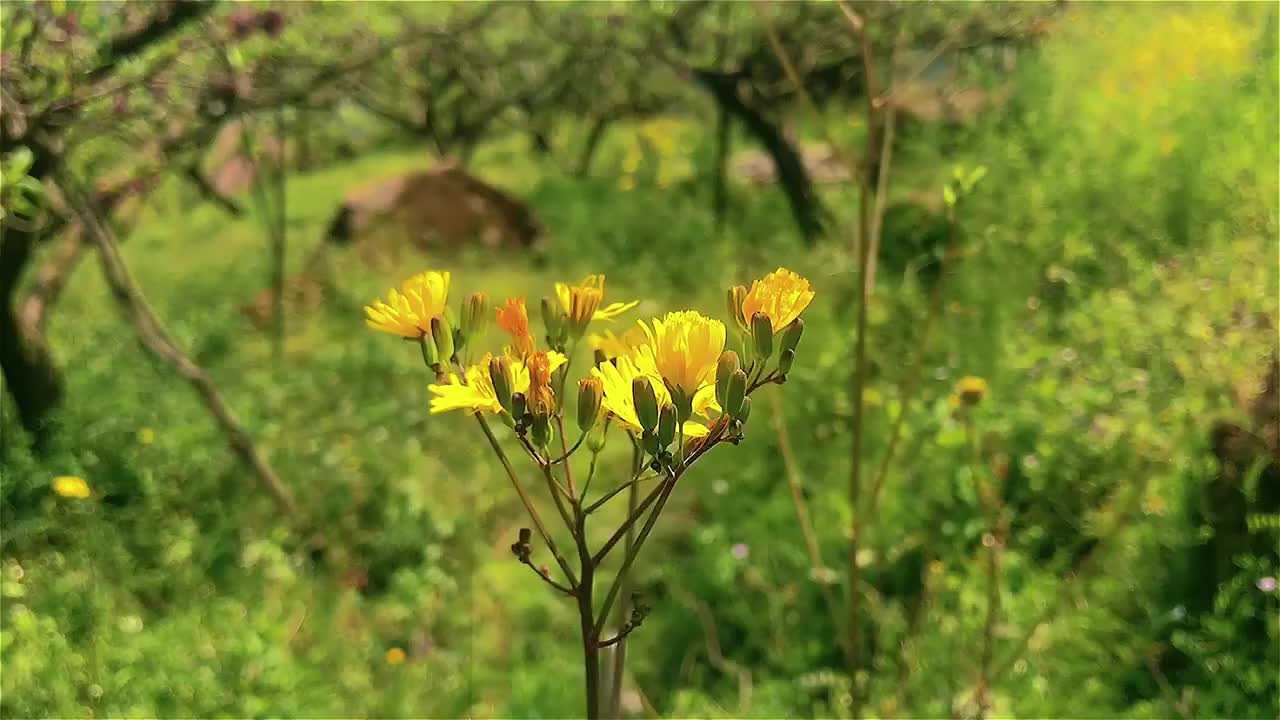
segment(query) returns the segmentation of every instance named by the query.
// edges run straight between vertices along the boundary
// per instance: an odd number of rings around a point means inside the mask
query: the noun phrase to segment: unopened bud
[[[550,423],[550,416],[546,415],[534,415],[531,427],[531,434],[533,443],[536,447],[545,448],[549,445],[551,439],[552,431]]]
[[[521,417],[513,411],[512,398],[512,389],[513,381],[510,361],[504,355],[490,359],[489,368],[490,379],[497,399],[502,408],[516,418]]]
[[[584,433],[588,432],[596,422],[602,402],[603,388],[601,380],[595,377],[587,377],[579,381],[577,403],[577,423],[580,430]]]
[[[805,324],[802,318],[797,318],[783,330],[781,339],[780,348],[783,352],[796,349],[805,329]]]
[[[752,402],[750,397],[744,397],[741,405],[735,418],[741,423],[746,423],[750,414]]]
[[[747,294],[746,288],[742,286],[737,286],[730,288],[727,292],[727,307],[729,316],[741,331],[746,331],[749,329],[742,310],[743,302]]]
[[[427,366],[434,369],[438,365],[439,361],[438,355],[434,341],[429,335],[424,335],[418,339],[424,362]]]
[[[441,316],[431,319],[432,335],[437,351],[440,362],[449,363],[453,358],[455,347],[452,330],[446,318]]]
[[[773,329],[771,321],[765,313],[756,312],[751,319],[751,331],[754,352],[756,359],[763,362],[769,359],[772,354]]]
[[[487,329],[489,318],[487,297],[485,293],[479,292],[467,296],[464,301],[462,310],[460,327],[462,341],[471,342],[482,337]]]
[[[528,413],[527,402],[527,396],[523,393],[514,393],[511,397],[511,407],[510,412],[513,417],[517,419],[523,418]]]
[[[528,528],[520,528],[519,533],[519,540],[520,544],[528,544],[531,539],[531,530]]]
[[[652,430],[656,427],[658,420],[658,409],[656,395],[649,379],[644,377],[639,377],[632,380],[632,394],[638,420],[644,430]]]
[[[677,414],[675,406],[669,402],[660,409],[656,435],[659,448],[666,448],[674,441],[676,433],[677,419]]]
[[[731,350],[722,353],[717,364],[716,377],[716,399],[723,411],[726,401],[726,393],[730,377],[733,372],[740,369],[740,363],[737,353]]]
[[[739,369],[732,372],[726,384],[725,399],[722,410],[730,416],[737,417],[745,396],[747,379],[744,370]]]
[[[565,328],[565,317],[559,303],[547,297],[543,297],[541,301],[541,312],[549,344],[557,345]]]
[[[643,432],[641,439],[642,446],[647,453],[656,457],[661,450],[656,433],[652,430],[647,430]]]
[[[778,369],[779,374],[785,376],[791,369],[795,359],[795,351],[792,349],[783,349],[779,356]]]

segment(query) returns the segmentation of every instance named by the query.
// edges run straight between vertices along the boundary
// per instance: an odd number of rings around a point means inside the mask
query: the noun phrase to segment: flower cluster
[[[455,315],[449,306],[450,273],[433,271],[417,274],[364,310],[371,328],[417,341],[436,381],[428,385],[431,414],[461,411],[474,416],[564,577],[559,581],[533,561],[532,532],[525,527],[511,551],[556,591],[577,599],[589,664],[599,649],[613,644],[638,627],[648,609],[638,602],[618,616],[613,639],[600,638],[628,570],[675,487],[693,463],[721,443],[739,444],[750,415],[753,392],[766,385],[783,383],[794,364],[805,324],[801,316],[815,296],[809,281],[782,267],[751,284],[728,290],[728,324],[691,309],[637,321],[629,329],[595,329],[635,308],[637,301],[605,303],[605,276],[592,274],[576,285],[556,283],[553,294],[541,299],[541,338],[534,334],[525,298],[509,297],[491,310],[483,292],[466,296]],[[545,481],[547,492],[575,543],[577,568],[560,552],[496,434],[489,427],[491,417],[506,425]],[[630,474],[593,499],[588,493],[610,430],[624,434],[633,450]],[[624,490],[630,490],[633,510],[602,547],[591,549],[587,534],[588,518]],[[599,609],[592,590],[600,564],[625,535],[625,557]],[[592,364],[576,384],[576,402],[566,403],[569,370],[583,340],[592,352]],[[485,350],[479,343],[491,317],[505,337],[503,347]],[[574,455],[583,448],[592,455],[584,483],[575,485]],[[638,499],[639,485],[653,482],[645,500]],[[588,703],[593,703],[592,676],[588,673]]]

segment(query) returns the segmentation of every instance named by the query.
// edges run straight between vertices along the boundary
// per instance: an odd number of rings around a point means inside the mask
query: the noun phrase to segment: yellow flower
[[[447,384],[432,384],[428,386],[429,392],[436,397],[431,398],[430,413],[436,414],[457,410],[480,412],[500,413],[502,408],[492,384],[489,372],[490,354],[486,353],[477,363],[465,369],[464,380],[451,373]],[[512,392],[530,393],[530,369],[522,358],[511,357],[512,377]],[[556,352],[546,352],[545,356],[549,375],[566,362],[566,356]],[[539,352],[534,358],[544,354]]]
[[[404,663],[407,658],[407,654],[401,647],[392,647],[385,652],[385,661],[390,665],[398,665]]]
[[[592,376],[598,378],[603,386],[602,407],[614,416],[620,424],[635,434],[643,432],[634,403],[632,385],[634,379],[640,377],[647,378],[653,387],[659,408],[672,402],[670,394],[652,364],[652,357],[648,355],[634,359],[626,356],[618,357],[615,361],[603,363],[591,370]],[[695,399],[695,408],[705,415],[714,405],[714,385],[709,392],[704,392]],[[689,421],[684,423],[683,429],[685,437],[701,437],[708,434],[707,427],[697,422]]]
[[[91,497],[91,490],[86,480],[77,476],[57,476],[52,481],[52,488],[55,493],[63,498],[78,499],[85,499]]]
[[[137,431],[137,440],[139,444],[146,446],[154,443],[155,437],[155,433],[153,429],[149,427],[143,427]]]
[[[599,307],[603,299],[605,287],[605,276],[601,274],[589,275],[577,286],[571,286],[564,283],[556,283],[555,288],[559,300],[565,313],[576,326],[584,328],[591,320],[606,320],[614,318],[638,305],[638,300],[625,303],[621,302],[612,303],[601,309]]]
[[[552,371],[548,352],[537,352],[530,356],[528,364],[529,388],[527,395],[528,409],[533,415],[545,417],[551,415],[554,410],[555,402],[555,396],[550,384]]]
[[[635,357],[640,347],[648,343],[648,337],[643,328],[637,324],[620,335],[615,334],[609,330],[605,330],[601,333],[589,335],[587,339],[588,345],[593,351],[600,350],[608,360],[618,357]]]
[[[529,323],[527,310],[524,298],[517,298],[507,298],[504,305],[496,309],[496,322],[499,328],[508,333],[512,339],[512,345],[522,358],[534,352],[534,340],[529,329]]]
[[[714,384],[715,372],[719,358],[724,348],[726,333],[723,323],[706,317],[696,311],[669,312],[662,320],[654,319],[652,329],[641,323],[649,339],[654,365],[661,378],[689,398],[694,398],[700,389]]]
[[[975,405],[983,400],[988,391],[988,384],[985,379],[974,376],[964,376],[957,382],[951,403],[953,407],[958,407],[962,403],[968,405]]]
[[[753,281],[752,285],[742,302],[742,314],[748,324],[756,312],[764,313],[770,320],[775,335],[781,332],[805,310],[815,295],[808,280],[789,270],[780,267],[760,280]]]
[[[414,275],[402,283],[400,291],[389,289],[387,303],[377,299],[372,305],[364,307],[367,325],[373,329],[415,339],[431,333],[431,319],[442,316],[445,311],[450,281],[450,272],[428,271]]]

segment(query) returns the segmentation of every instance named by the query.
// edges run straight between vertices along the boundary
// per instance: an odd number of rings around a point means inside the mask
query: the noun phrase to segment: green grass
[[[423,257],[388,274],[362,266],[351,251],[334,252],[341,294],[317,314],[291,318],[285,361],[272,365],[268,339],[250,328],[237,309],[268,280],[267,244],[253,217],[234,220],[167,187],[139,215],[124,254],[154,309],[212,376],[332,546],[319,566],[232,454],[188,386],[138,347],[90,261],[81,266],[51,319],[50,338],[68,383],[62,435],[47,458],[5,442],[1,709],[5,716],[246,716],[565,717],[581,705],[574,612],[512,559],[508,547],[526,520],[504,477],[465,417],[427,415],[426,376],[414,347],[363,328],[359,306],[422,267],[452,268],[456,291],[536,297],[591,270],[608,273],[610,299],[642,298],[637,318],[688,305],[720,317],[723,288],[784,264],[811,278],[819,292],[793,377],[777,390],[827,564],[844,563],[854,275],[845,230],[810,249],[795,238],[779,193],[735,188],[732,221],[718,235],[708,207],[706,122],[683,118],[694,170],[665,188],[643,184],[626,192],[607,168],[624,165],[631,128],[611,133],[595,178],[573,179],[528,155],[517,138],[482,148],[475,172],[527,198],[552,231],[545,257]],[[938,188],[956,164],[990,169],[963,213],[965,257],[955,266],[877,523],[866,544],[877,647],[868,713],[941,717],[969,694],[984,610],[983,517],[972,487],[964,429],[946,402],[957,378],[982,375],[992,389],[977,411],[982,473],[1005,467],[1004,494],[1014,515],[996,657],[1003,657],[1064,590],[1059,577],[1095,541],[1105,544],[1096,571],[1034,637],[1027,652],[997,684],[992,716],[1167,717],[1175,713],[1143,660],[1153,647],[1190,658],[1170,681],[1193,694],[1197,715],[1245,717],[1276,714],[1277,599],[1254,588],[1256,577],[1279,574],[1274,555],[1248,560],[1202,616],[1187,616],[1192,550],[1205,532],[1195,513],[1214,470],[1207,432],[1217,418],[1238,419],[1237,390],[1256,382],[1277,341],[1276,56],[1258,39],[1261,11],[1174,8],[1089,10],[1018,69],[1016,105],[956,138],[923,130],[904,139],[899,190]],[[636,683],[666,717],[840,716],[848,694],[833,633],[798,527],[769,414],[773,398],[761,396],[742,447],[709,457],[681,488],[637,568],[653,611],[628,648]],[[898,386],[914,357],[931,275],[913,271],[929,257],[908,252],[906,261],[883,266],[872,315],[866,468],[877,467],[900,401]],[[398,147],[289,181],[290,262],[295,269],[316,246],[346,187],[425,164],[424,150]],[[1236,52],[1213,31],[1245,39],[1244,61],[1210,78],[1158,80],[1146,114],[1080,78],[1130,72],[1143,52],[1199,38],[1203,52]],[[924,571],[931,597],[904,681],[896,656]],[[82,474],[97,493],[80,504],[53,497],[47,484],[57,474]],[[739,676],[707,658],[711,630],[725,658],[750,672],[751,695],[744,705]],[[826,190],[838,217],[850,216],[851,192]],[[618,474],[628,461],[615,437],[605,466]],[[364,593],[343,578],[348,567],[368,574]],[[1211,30],[1179,36],[1183,14]],[[19,432],[7,404],[0,425],[7,438]],[[402,666],[385,662],[390,647],[409,652]],[[729,552],[739,542],[751,549],[744,561]]]

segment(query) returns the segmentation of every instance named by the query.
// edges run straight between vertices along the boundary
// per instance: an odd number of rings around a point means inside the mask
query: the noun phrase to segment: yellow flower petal
[[[447,303],[451,274],[446,271],[426,271],[412,276],[403,282],[399,290],[390,289],[387,294],[387,301],[375,300],[373,304],[365,307],[366,324],[373,329],[415,339],[429,333],[431,320],[444,314]]]
[[[91,491],[87,482],[84,478],[77,476],[59,476],[52,479],[51,485],[54,493],[64,498],[75,499],[85,499],[91,497]]]
[[[781,333],[788,325],[801,315],[811,302],[815,295],[808,280],[780,266],[777,270],[754,282],[742,302],[742,315],[748,323],[755,313],[764,313],[770,320],[775,334]]]

